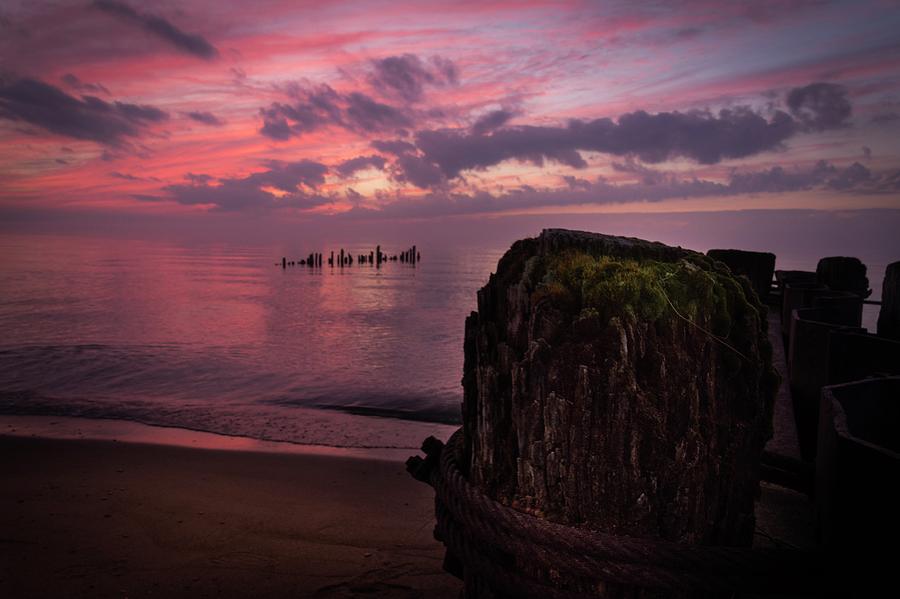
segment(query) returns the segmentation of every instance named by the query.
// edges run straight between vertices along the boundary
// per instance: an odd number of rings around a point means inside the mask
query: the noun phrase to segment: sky
[[[0,214],[8,223],[107,223],[119,217],[171,224],[225,222],[234,227],[276,223],[458,222],[515,215],[742,211],[900,209],[900,3],[895,1],[603,2],[492,1],[450,2],[159,1],[111,0],[45,2],[9,0],[0,5]]]

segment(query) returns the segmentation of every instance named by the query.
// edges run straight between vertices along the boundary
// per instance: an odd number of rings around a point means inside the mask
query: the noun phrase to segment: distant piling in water
[[[369,264],[380,268],[383,262],[401,262],[414,265],[421,260],[421,254],[415,244],[398,254],[389,254],[383,251],[379,243],[374,250],[370,250],[367,255],[365,252],[355,254],[351,251],[342,247],[338,251],[330,250],[327,262],[329,267],[337,266],[341,268],[352,266],[355,262],[359,265]],[[298,260],[288,260],[287,256],[282,257],[280,265],[282,269],[295,265],[306,266],[310,268],[321,268],[325,261],[324,254],[319,252],[313,252]]]

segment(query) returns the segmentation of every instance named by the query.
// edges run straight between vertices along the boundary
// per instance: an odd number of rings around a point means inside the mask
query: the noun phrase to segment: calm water
[[[474,307],[475,290],[483,285],[502,251],[425,253],[416,268],[396,261],[379,268],[356,265],[344,268],[274,267],[284,247],[189,246],[142,242],[120,242],[58,237],[20,237],[3,239],[0,278],[0,412],[10,414],[44,414],[110,417],[276,440],[357,446],[391,446],[399,442],[414,445],[435,427],[430,422],[457,423],[461,399],[462,341],[464,318]],[[398,417],[414,421],[403,425],[381,418],[347,416],[347,412]],[[370,248],[344,246],[359,253]]]
[[[426,434],[445,433],[458,418],[461,399],[462,343],[465,316],[475,307],[475,291],[484,284],[507,244],[481,249],[437,250],[418,242],[424,258],[416,267],[392,262],[379,269],[367,266],[313,269],[297,266],[283,270],[274,264],[288,248],[296,258],[318,249],[326,253],[335,246],[311,247],[200,245],[132,241],[126,242],[70,237],[4,236],[0,244],[0,413],[114,418],[266,439],[351,447],[415,447]],[[815,268],[797,257],[779,256],[780,268]],[[869,268],[877,296],[886,259]],[[372,248],[347,245],[356,254]],[[867,323],[874,323],[874,312],[868,312]],[[385,246],[391,254],[404,248]]]

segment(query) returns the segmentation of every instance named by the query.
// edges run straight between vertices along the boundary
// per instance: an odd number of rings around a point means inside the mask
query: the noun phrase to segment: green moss
[[[547,297],[571,314],[575,320],[589,316],[598,316],[604,324],[614,317],[628,317],[651,322],[688,321],[717,337],[741,352],[759,335],[760,310],[754,299],[749,299],[744,288],[725,270],[715,268],[715,264],[702,256],[690,257],[674,262],[598,257],[579,251],[569,251],[545,258],[542,282],[536,290],[536,299]]]

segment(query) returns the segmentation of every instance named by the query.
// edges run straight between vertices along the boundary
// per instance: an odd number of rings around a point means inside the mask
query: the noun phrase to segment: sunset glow
[[[0,178],[0,211],[34,219],[73,211],[97,215],[149,213],[176,218],[218,213],[250,214],[300,222],[314,215],[396,218],[494,213],[721,210],[756,208],[891,208],[900,200],[900,102],[900,48],[895,41],[900,15],[894,2],[840,3],[714,3],[699,1],[672,8],[665,4],[510,2],[413,3],[365,2],[156,3],[144,6],[111,0],[89,2],[9,3],[0,14]]]

